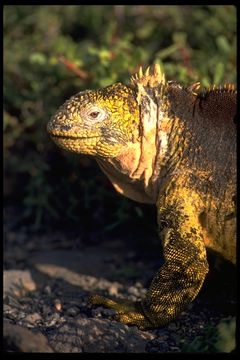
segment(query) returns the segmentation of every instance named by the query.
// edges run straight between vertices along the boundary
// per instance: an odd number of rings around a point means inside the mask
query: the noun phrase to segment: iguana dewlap
[[[100,90],[84,91],[77,94],[64,103],[48,124],[48,131],[55,143],[64,149],[93,156],[118,192],[136,201],[146,203],[155,203],[157,207],[159,231],[164,253],[164,262],[154,278],[145,299],[136,303],[125,300],[114,301],[97,295],[91,296],[91,304],[104,305],[117,311],[118,319],[124,323],[138,325],[141,329],[164,325],[176,317],[196,296],[201,288],[208,270],[206,247],[234,263],[236,259],[236,219],[235,215],[236,195],[236,127],[234,120],[236,115],[236,92],[233,85],[226,85],[222,87],[213,87],[204,92],[198,92],[199,82],[186,88],[174,82],[167,82],[158,65],[155,65],[151,71],[141,72],[131,79],[131,85],[127,86],[119,83]]]

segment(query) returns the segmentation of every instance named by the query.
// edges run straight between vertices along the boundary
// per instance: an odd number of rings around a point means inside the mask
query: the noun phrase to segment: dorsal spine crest
[[[166,83],[165,74],[163,73],[159,64],[155,64],[151,67],[148,67],[144,73],[142,66],[140,66],[138,73],[134,74],[130,79],[133,85],[140,85],[153,87],[158,85],[161,84],[165,84]]]

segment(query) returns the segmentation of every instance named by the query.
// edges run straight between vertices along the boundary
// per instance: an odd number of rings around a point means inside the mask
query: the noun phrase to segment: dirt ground
[[[91,243],[83,241],[80,234],[59,231],[55,230],[42,233],[29,231],[27,227],[13,227],[8,221],[5,225],[4,252],[4,297],[3,301],[4,319],[4,350],[8,352],[58,352],[137,353],[148,352],[152,353],[177,352],[209,352],[211,348],[211,334],[223,318],[235,317],[236,313],[235,272],[229,264],[217,264],[218,270],[211,270],[197,299],[174,321],[165,327],[141,332],[137,327],[120,324],[110,318],[114,315],[112,311],[99,307],[92,309],[88,307],[88,295],[95,293],[107,295],[113,298],[126,298],[136,300],[143,297],[154,274],[161,264],[160,254],[131,246],[121,237],[108,235],[104,241]]]

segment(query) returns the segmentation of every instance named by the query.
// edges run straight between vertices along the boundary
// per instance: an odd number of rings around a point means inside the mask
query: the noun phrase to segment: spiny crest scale
[[[228,92],[236,94],[237,92],[237,90],[234,84],[228,83],[227,83],[223,85],[212,85],[205,89],[202,93],[203,96],[205,96],[212,93],[221,93]]]
[[[200,86],[201,86],[200,82],[197,82],[192,84],[186,88],[187,90],[188,91],[195,95],[197,95],[197,92],[195,91],[199,90]]]
[[[140,67],[138,73],[137,73],[131,77],[131,81],[133,85],[140,85],[153,87],[159,85],[160,83],[164,85],[166,83],[165,74],[163,73],[159,64],[155,64],[151,67],[148,67],[144,72],[141,66]]]

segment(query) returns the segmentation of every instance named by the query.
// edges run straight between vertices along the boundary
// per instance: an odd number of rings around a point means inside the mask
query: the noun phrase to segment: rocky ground
[[[126,326],[110,319],[114,312],[100,307],[91,310],[87,304],[88,296],[93,293],[104,294],[114,298],[128,297],[133,300],[143,297],[151,279],[160,264],[159,258],[155,252],[152,257],[130,247],[120,238],[106,238],[105,242],[90,244],[82,241],[80,235],[48,231],[42,234],[31,232],[25,227],[14,229],[6,224],[4,247],[4,295],[3,303],[4,317],[4,350],[8,352],[69,352],[126,353],[199,352],[216,352],[216,329],[225,329],[228,339],[224,337],[219,351],[231,351],[234,346],[234,329],[233,320],[230,324],[221,326],[222,319],[234,319],[236,303],[235,285],[233,268],[224,264],[220,271],[211,271],[197,299],[173,322],[162,328],[140,332],[137,327]]]

